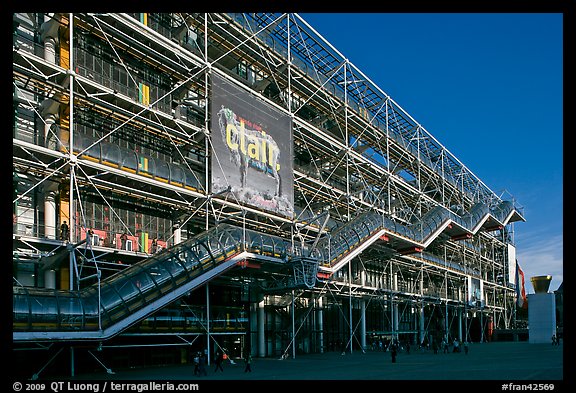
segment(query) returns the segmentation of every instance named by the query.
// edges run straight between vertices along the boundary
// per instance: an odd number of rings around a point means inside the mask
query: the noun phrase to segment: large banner
[[[508,283],[512,284],[516,284],[515,275],[516,277],[516,250],[514,246],[510,244],[507,245],[507,249],[508,259],[507,257],[508,265]]]
[[[527,308],[527,298],[525,290],[525,278],[524,273],[519,265],[516,260],[516,290],[517,300],[516,304],[518,308]]]
[[[294,212],[293,199],[293,156],[292,118],[242,89],[234,85],[215,74],[212,74],[211,129],[211,137],[213,152],[211,168],[212,174],[212,193],[231,194],[240,202],[268,211],[292,218]]]

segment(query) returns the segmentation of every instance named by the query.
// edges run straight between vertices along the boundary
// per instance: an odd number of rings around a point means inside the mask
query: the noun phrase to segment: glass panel
[[[280,257],[282,258],[286,256],[286,246],[285,242],[281,239],[277,238],[274,238],[274,249],[275,255],[276,257]]]
[[[118,293],[122,298],[126,302],[131,300],[135,297],[139,295],[139,289],[136,285],[136,281],[133,281],[132,277],[126,275],[124,280],[118,280],[115,284],[116,289]]]
[[[126,148],[120,148],[121,160],[121,169],[128,171],[132,173],[136,173],[138,166],[138,161],[136,153]]]
[[[82,304],[79,298],[71,294],[71,296],[59,297],[59,304],[61,317],[60,322],[62,328],[69,329],[73,329],[78,330],[84,328],[84,318],[82,308]]]
[[[224,255],[224,250],[222,246],[219,241],[219,233],[213,233],[212,235],[208,237],[207,242],[208,245],[213,258],[217,259],[222,256]]]
[[[192,251],[196,254],[201,264],[203,264],[211,258],[205,245],[199,242],[194,244],[190,247]]]
[[[186,183],[186,177],[183,168],[177,164],[171,163],[170,166],[170,182],[175,185],[182,186]]]
[[[122,156],[120,148],[116,145],[111,143],[105,142],[101,142],[102,150],[102,163],[116,167],[119,167],[122,162]]]
[[[98,297],[96,288],[97,287],[93,286],[83,291],[81,299],[83,307],[84,319],[85,328],[94,330],[98,329]],[[109,318],[107,318],[107,313],[103,311],[102,320],[102,327],[108,326],[110,322]]]
[[[138,174],[149,177],[153,177],[156,172],[156,168],[155,161],[152,157],[142,154],[138,154]]]
[[[248,244],[248,246],[251,252],[258,254],[262,253],[262,236],[259,234],[252,234],[250,237],[250,241]]]
[[[269,255],[267,256],[273,255],[274,251],[274,243],[272,238],[266,236],[262,236],[262,253],[265,255]]]
[[[14,294],[13,299],[13,328],[16,330],[27,330],[29,326],[28,325],[29,312],[28,295],[23,293],[24,294]]]
[[[200,262],[198,257],[195,251],[185,246],[181,251],[172,258],[177,260],[184,265],[186,269],[190,271],[194,269],[198,266]]]
[[[83,141],[84,137],[82,135],[75,131],[73,135],[73,141],[74,153],[78,153],[83,150],[84,150],[84,146],[85,142]],[[67,148],[69,145],[69,140],[64,141]]]
[[[157,159],[155,162],[156,164],[156,171],[155,176],[156,180],[159,180],[164,182],[168,182],[170,178],[170,171],[169,164],[166,162],[162,160]]]
[[[31,309],[31,319],[35,328],[42,330],[55,330],[58,326],[58,316],[57,299],[53,296],[32,296],[30,303]]]
[[[197,190],[201,188],[199,184],[199,182],[197,178],[191,170],[186,167],[183,167],[184,172],[185,174],[186,182],[185,187],[190,188]]]
[[[174,278],[184,274],[185,276],[186,271],[182,265],[174,258],[168,258],[163,261],[159,262],[159,267],[160,263],[168,273]],[[149,269],[150,274],[157,275],[161,274],[156,268],[155,266]]]
[[[113,309],[122,303],[122,300],[116,291],[113,286],[106,282],[102,282],[102,287],[100,292],[101,300],[101,304],[104,309],[109,310]]]
[[[150,270],[152,278],[157,284],[160,289],[161,293],[166,293],[174,289],[175,284],[172,276],[168,270],[161,264],[157,264],[154,268]]]
[[[154,268],[153,267],[146,270],[141,270],[132,275],[131,275],[130,279],[132,282],[140,291],[145,292],[155,288],[155,284],[151,277]]]

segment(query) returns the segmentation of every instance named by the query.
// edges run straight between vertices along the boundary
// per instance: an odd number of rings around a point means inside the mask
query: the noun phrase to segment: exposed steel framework
[[[248,253],[208,281],[197,281],[207,289],[204,306],[186,306],[186,288],[167,303],[178,301],[198,315],[196,330],[173,330],[180,337],[206,337],[205,346],[219,346],[215,312],[209,306],[211,284],[247,289],[250,318],[238,332],[249,338],[244,347],[259,356],[296,355],[296,351],[319,352],[340,344],[343,351],[366,350],[372,337],[390,337],[418,344],[448,336],[464,341],[488,339],[492,329],[513,327],[516,295],[510,273],[514,259],[514,222],[524,221],[523,209],[508,193],[496,194],[420,124],[297,14],[89,14],[27,14],[14,14],[13,79],[14,115],[13,127],[14,225],[13,240],[15,297],[32,298],[40,288],[71,293],[92,285],[100,289],[107,277],[154,256],[156,246],[169,250],[180,244],[209,243],[215,228],[225,223],[238,229],[239,252]],[[226,194],[211,192],[211,164],[220,160],[213,152],[211,126],[211,78],[215,74],[292,118],[294,213],[292,218],[255,208]],[[40,340],[34,331],[55,331],[54,341],[74,338],[29,316],[26,323],[15,326],[15,340],[29,346]],[[143,334],[144,328],[117,332],[121,336],[160,337],[157,330]],[[156,309],[141,314],[127,325],[145,324]],[[470,301],[472,282],[481,282],[479,300]],[[283,255],[261,251],[267,246],[277,250],[280,241]],[[70,229],[61,239],[60,226],[66,220]],[[263,234],[260,240],[247,242],[247,234]],[[181,343],[191,346],[197,338]]]

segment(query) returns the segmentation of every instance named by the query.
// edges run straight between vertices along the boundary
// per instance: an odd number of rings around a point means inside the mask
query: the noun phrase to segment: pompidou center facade
[[[218,349],[237,359],[247,356],[282,357],[329,351],[364,351],[393,340],[429,348],[446,339],[473,342],[489,341],[494,330],[514,328],[516,305],[514,223],[524,221],[523,210],[510,195],[497,195],[298,14],[88,13],[13,13],[13,344],[15,357],[31,374],[70,354],[78,369],[108,362],[116,366],[188,362],[195,351],[205,351],[210,358]]]

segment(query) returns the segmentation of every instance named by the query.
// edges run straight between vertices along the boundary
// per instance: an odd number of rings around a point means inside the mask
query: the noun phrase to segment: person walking
[[[194,364],[194,374],[195,376],[200,375],[200,353],[197,352],[194,356],[193,362]]]
[[[199,367],[198,365],[199,371],[199,376],[207,376],[206,365],[206,355],[204,354],[199,354]]]
[[[251,369],[252,358],[251,353],[248,353],[248,354],[245,360],[245,366],[244,373],[253,371]]]
[[[223,358],[223,354],[220,352],[218,352],[215,359],[215,364],[216,366],[215,371],[216,373],[219,369],[223,372],[224,371],[222,365],[224,359]]]
[[[453,353],[456,353],[460,352],[459,343],[460,342],[456,339],[454,339],[453,344]]]
[[[391,346],[391,357],[392,363],[396,363],[397,351],[397,347],[395,343],[394,342]]]
[[[467,341],[464,341],[463,345],[465,354],[467,355],[469,350],[468,343]]]

